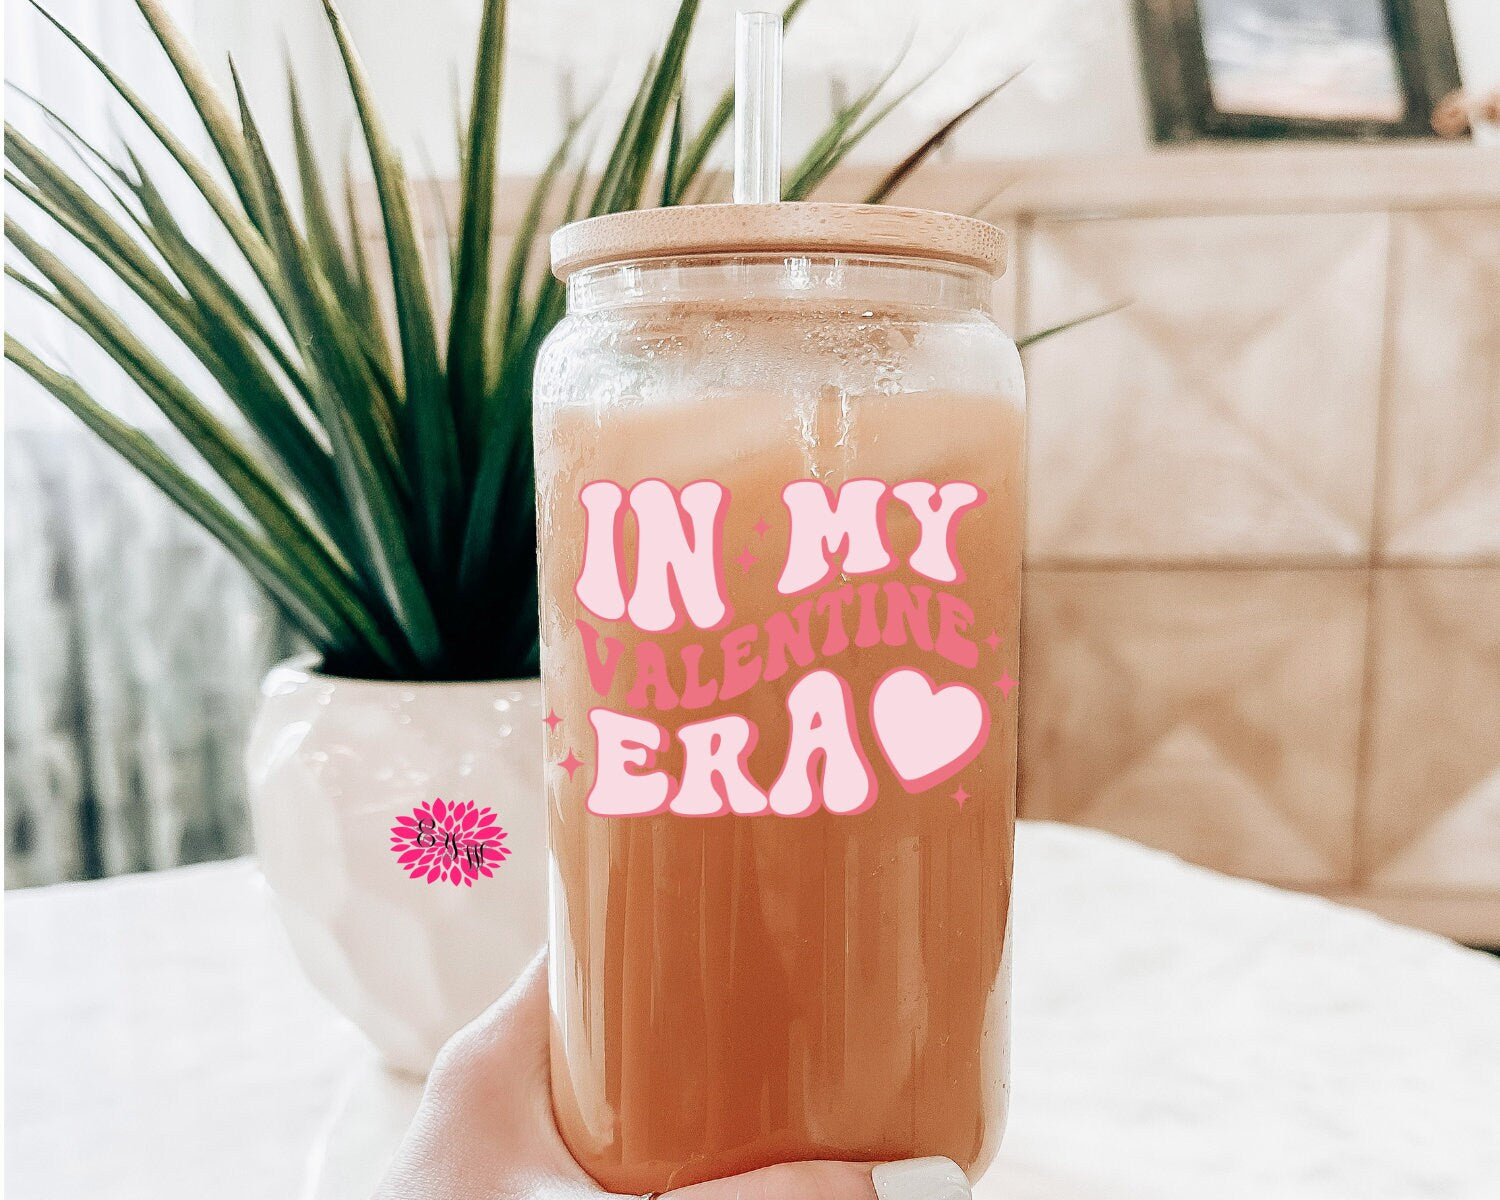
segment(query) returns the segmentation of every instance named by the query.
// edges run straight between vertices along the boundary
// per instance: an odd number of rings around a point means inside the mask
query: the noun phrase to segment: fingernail
[[[927,1157],[881,1164],[873,1168],[871,1177],[878,1200],[971,1200],[971,1189],[966,1176],[956,1163],[945,1157]]]

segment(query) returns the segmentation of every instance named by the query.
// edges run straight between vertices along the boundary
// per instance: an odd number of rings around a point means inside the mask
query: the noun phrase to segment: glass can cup
[[[563,228],[553,239],[554,271],[567,282],[568,313],[539,352],[534,391],[542,664],[549,728],[551,1070],[555,1116],[570,1150],[600,1183],[615,1193],[654,1192],[794,1159],[884,1160],[944,1154],[977,1178],[995,1154],[1005,1121],[1008,1076],[1009,916],[1015,803],[1017,634],[1023,519],[1023,381],[1017,349],[995,322],[991,303],[1004,255],[1000,232],[970,218],[857,204],[708,205],[601,217]]]

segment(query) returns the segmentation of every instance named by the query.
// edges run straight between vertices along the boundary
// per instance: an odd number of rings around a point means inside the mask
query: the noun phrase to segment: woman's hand
[[[544,956],[537,959],[498,1003],[454,1037],[442,1051],[429,1078],[419,1111],[375,1200],[626,1200],[602,1191],[568,1153],[553,1121],[548,1068],[548,1013]],[[875,1165],[841,1162],[805,1162],[778,1165],[728,1179],[693,1185],[662,1194],[662,1200],[968,1200],[971,1191],[961,1170],[947,1158],[930,1158]]]

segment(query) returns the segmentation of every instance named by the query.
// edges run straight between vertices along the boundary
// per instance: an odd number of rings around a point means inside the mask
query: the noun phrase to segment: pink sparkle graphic
[[[758,536],[763,539],[766,533],[769,531],[770,527],[763,517],[758,519],[753,528]]]
[[[507,835],[498,825],[493,810],[468,801],[450,805],[439,798],[429,804],[419,804],[409,816],[399,817],[391,830],[391,849],[398,857],[398,864],[415,880],[425,879],[428,884],[441,882],[472,887],[479,877],[493,877],[493,870],[511,853],[502,843]]]
[[[964,788],[961,786],[951,795],[961,809],[967,800],[971,798]]]
[[[748,574],[752,565],[759,560],[753,555],[752,555],[747,546],[735,560],[741,568],[742,572]]]
[[[578,758],[570,747],[567,757],[558,764],[567,772],[570,783],[575,773],[580,767],[584,765],[582,760]]]
[[[562,720],[551,708],[543,721],[548,727],[550,731],[554,731]]]
[[[993,650],[998,650],[1003,640],[997,633],[993,632],[983,640]]]
[[[999,688],[1004,696],[1008,698],[1013,690],[1018,686],[1018,681],[1012,677],[1007,670],[998,681],[993,685]]]

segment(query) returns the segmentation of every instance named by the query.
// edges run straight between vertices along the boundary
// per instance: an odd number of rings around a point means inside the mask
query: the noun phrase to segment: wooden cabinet
[[[1022,680],[1022,814],[1096,825],[1232,873],[1325,893],[1470,941],[1500,946],[1500,151],[1451,146],[1187,150],[1131,159],[952,168],[930,174],[901,199],[962,210],[1013,177],[991,212],[1013,229],[1016,255],[1007,300],[1019,331],[1044,328],[1121,300],[1130,307],[1030,350],[1030,510]]]

